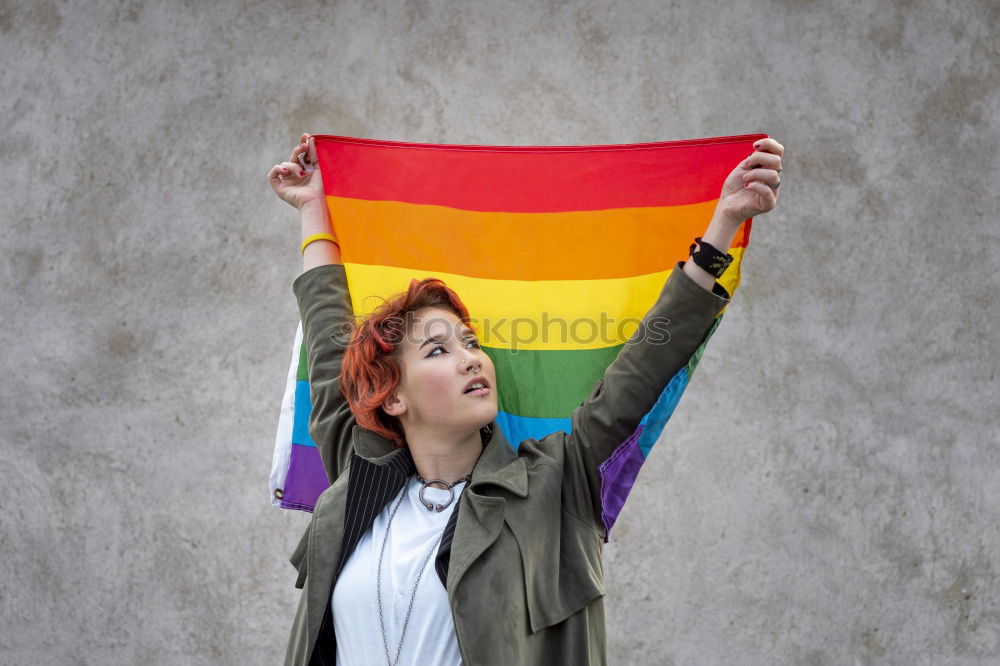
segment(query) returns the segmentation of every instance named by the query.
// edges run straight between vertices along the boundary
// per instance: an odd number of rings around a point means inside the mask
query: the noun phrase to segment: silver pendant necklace
[[[426,481],[417,474],[416,478],[422,485],[418,495],[421,504],[426,507],[428,511],[435,510],[440,512],[450,506],[455,496],[454,487],[461,483],[471,481],[471,473],[451,483],[438,479],[434,479]],[[438,484],[444,486],[444,489],[449,491],[450,494],[447,502],[443,504],[436,504],[425,500],[424,495],[425,490],[432,484]]]
[[[394,506],[388,519],[379,556],[377,574],[377,602],[381,631],[387,666],[396,666],[399,660],[404,639],[412,612],[416,594],[420,581],[432,554],[438,546],[443,536],[443,532],[437,537],[423,561],[418,571],[417,578],[410,597],[408,608],[403,624],[394,658],[390,656],[387,634],[385,628],[383,606],[381,594],[382,580],[382,570],[385,548],[389,535],[392,521],[403,500],[408,494],[408,482]],[[449,485],[452,495],[447,504],[443,506],[439,505],[438,511],[441,511],[450,504],[454,496],[453,486],[470,478],[472,474]],[[435,481],[425,482],[417,475],[417,479],[423,483],[420,493],[420,500],[429,510],[435,505],[428,505],[423,499],[423,491],[427,484]]]

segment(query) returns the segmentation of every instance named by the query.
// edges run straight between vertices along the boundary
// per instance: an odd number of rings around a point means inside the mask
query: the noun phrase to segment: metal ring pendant
[[[454,485],[441,480],[424,481],[419,491],[418,496],[421,503],[429,510],[434,510],[441,512],[451,504],[454,499]],[[424,499],[424,491],[431,483],[436,483],[444,485],[450,494],[448,501],[444,504],[435,504]]]

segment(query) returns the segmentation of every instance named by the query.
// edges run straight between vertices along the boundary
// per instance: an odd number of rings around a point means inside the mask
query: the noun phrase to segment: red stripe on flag
[[[505,212],[550,212],[681,205],[703,202],[718,197],[725,176],[753,151],[752,144],[765,134],[669,142],[607,146],[535,147],[487,147],[405,143],[320,135],[315,136],[327,196],[440,205],[467,210]]]

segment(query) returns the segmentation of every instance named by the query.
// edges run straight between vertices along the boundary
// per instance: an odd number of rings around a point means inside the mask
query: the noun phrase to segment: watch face
[[[732,260],[731,255],[721,256],[717,254],[705,260],[703,264],[698,262],[704,269],[718,278],[722,275]]]

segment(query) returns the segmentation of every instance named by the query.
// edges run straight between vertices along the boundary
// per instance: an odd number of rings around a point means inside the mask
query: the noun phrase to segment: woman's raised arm
[[[347,468],[352,448],[352,432],[355,420],[340,389],[340,370],[353,322],[353,309],[338,245],[329,239],[311,241],[303,250],[303,272],[292,284],[299,308],[308,363],[311,406],[309,432],[319,451],[328,478],[331,483]],[[268,179],[277,196],[300,211],[303,243],[315,234],[335,235],[328,212],[321,174],[316,159],[314,141],[308,134],[303,134],[289,161],[274,166],[268,174]],[[308,171],[299,163],[300,155],[313,170]]]
[[[300,211],[302,242],[317,234],[327,234],[335,236],[326,201],[322,177],[317,158],[314,139],[308,134],[303,133],[289,160],[274,166],[268,174],[268,179],[277,196]],[[330,240],[313,240],[303,250],[303,271],[322,265],[341,264],[340,247]],[[300,159],[308,166],[303,168]]]
[[[606,537],[602,469],[612,458],[625,454],[630,443],[625,440],[637,427],[641,418],[653,407],[664,388],[688,363],[710,333],[717,315],[729,301],[729,295],[713,275],[694,263],[690,258],[672,272],[657,301],[644,318],[635,336],[627,343],[588,397],[573,413],[571,430],[566,439],[566,459],[563,466],[564,502],[576,516],[590,521]],[[756,142],[754,152],[733,169],[724,182],[715,214],[702,237],[703,241],[725,251],[745,219],[770,211],[776,205],[783,149],[780,143],[770,138]]]

